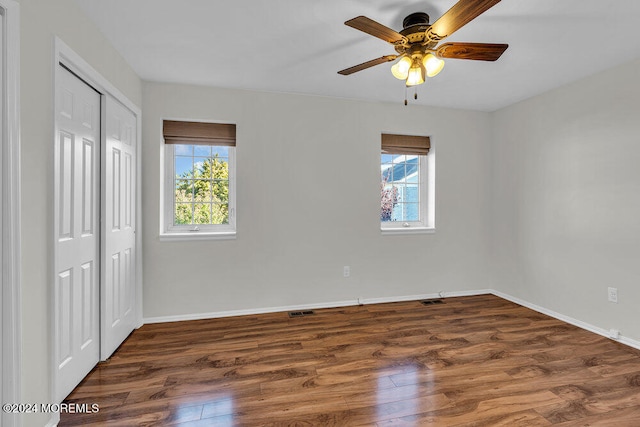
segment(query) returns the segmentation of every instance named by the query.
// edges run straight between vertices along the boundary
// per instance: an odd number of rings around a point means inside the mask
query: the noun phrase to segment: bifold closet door
[[[101,304],[102,312],[101,339],[101,360],[107,359],[135,328],[135,307],[136,249],[135,245],[136,171],[136,148],[137,140],[136,117],[132,112],[110,96],[105,95],[105,146],[102,163],[105,170],[105,181],[103,185],[103,201],[105,205],[103,223],[103,258]]]
[[[62,67],[58,74],[56,94],[54,161],[54,201],[55,275],[53,287],[55,341],[56,399],[61,402],[99,361],[100,342],[99,323],[100,221],[100,172],[101,96],[94,89]],[[24,194],[22,199],[28,204],[29,195]],[[26,257],[24,262],[28,262],[28,253]]]

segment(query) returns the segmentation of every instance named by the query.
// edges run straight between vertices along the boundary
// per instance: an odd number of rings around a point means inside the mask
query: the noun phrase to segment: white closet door
[[[56,251],[53,297],[55,314],[54,325],[57,337],[55,344],[55,366],[57,370],[56,401],[62,401],[99,361],[99,267],[100,137],[100,95],[89,86],[65,69],[60,69],[56,98],[56,117],[54,199],[54,227]],[[28,195],[23,195],[23,200],[28,207]],[[27,264],[29,254],[24,254]]]
[[[103,189],[104,216],[103,221],[103,239],[104,263],[102,276],[103,282],[101,297],[102,318],[101,341],[101,360],[107,359],[135,328],[135,296],[136,260],[135,234],[136,144],[137,132],[135,115],[116,100],[107,95],[105,103],[106,138],[105,149],[103,153],[103,165],[105,169]]]

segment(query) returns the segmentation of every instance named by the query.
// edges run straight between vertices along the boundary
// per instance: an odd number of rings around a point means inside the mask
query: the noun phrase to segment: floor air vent
[[[438,304],[442,304],[445,302],[441,299],[428,299],[430,300],[425,300],[419,301],[424,305],[431,305]]]
[[[311,310],[307,310],[305,311],[293,311],[288,313],[288,314],[290,318],[301,317],[312,315],[316,314]]]

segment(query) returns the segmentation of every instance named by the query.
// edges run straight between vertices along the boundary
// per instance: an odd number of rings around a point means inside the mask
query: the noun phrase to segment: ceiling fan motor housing
[[[403,30],[400,31],[400,34],[406,37],[409,44],[418,43],[423,43],[425,39],[427,30],[430,26],[429,21],[429,14],[422,12],[417,12],[411,14],[404,18],[403,23]],[[400,53],[405,53],[407,50],[407,46],[403,46],[399,51],[396,45],[396,50]],[[430,48],[434,46],[426,46]]]
[[[406,29],[411,26],[418,25],[424,25],[429,26],[429,15],[423,12],[417,12],[411,14],[404,18],[403,23],[403,28]]]

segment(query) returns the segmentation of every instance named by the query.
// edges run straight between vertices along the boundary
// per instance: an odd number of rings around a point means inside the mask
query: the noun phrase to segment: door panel
[[[56,238],[54,296],[54,326],[57,339],[55,343],[56,399],[61,402],[95,365],[99,360],[99,303],[98,299],[99,247],[100,241],[97,228],[99,209],[100,121],[100,95],[82,81],[62,67],[58,75],[56,115],[56,146],[54,152],[55,171],[54,178],[54,231]]]
[[[103,224],[103,249],[108,265],[103,270],[103,284],[101,298],[101,306],[104,313],[101,338],[101,358],[105,361],[134,329],[135,325],[135,268],[135,201],[136,128],[136,117],[132,112],[108,95],[105,100],[106,142],[103,156],[106,175],[103,190],[103,200],[107,207]]]

